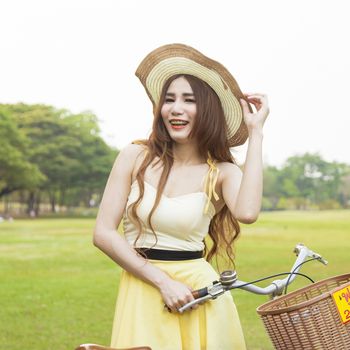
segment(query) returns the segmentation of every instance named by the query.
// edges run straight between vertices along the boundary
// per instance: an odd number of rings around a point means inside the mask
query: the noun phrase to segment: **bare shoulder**
[[[119,153],[115,163],[118,168],[128,173],[130,177],[132,182],[135,180],[137,172],[141,165],[145,157],[147,149],[147,146],[138,144],[129,144],[122,149],[121,149]]]
[[[113,168],[112,171],[114,171],[117,169],[124,169],[124,171],[131,173],[133,169],[137,159],[142,152],[142,146],[139,145],[129,144],[128,145],[122,148],[118,153],[114,162]]]
[[[143,145],[130,143],[131,144],[129,144],[120,150],[118,157],[119,155],[119,157],[128,159],[129,161],[133,160],[135,161],[141,154],[145,152],[146,148],[147,147]]]
[[[239,166],[233,163],[227,162],[221,162],[216,164],[220,172],[220,177],[222,181],[226,178],[240,178],[242,175],[242,171]]]

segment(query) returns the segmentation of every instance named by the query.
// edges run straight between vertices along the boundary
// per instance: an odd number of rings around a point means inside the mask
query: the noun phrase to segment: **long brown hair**
[[[163,87],[159,102],[154,111],[154,118],[152,132],[148,140],[137,141],[136,143],[143,144],[147,150],[145,157],[136,175],[140,191],[139,197],[130,207],[131,211],[131,215],[139,229],[139,233],[134,243],[135,246],[143,231],[143,225],[137,214],[137,209],[144,195],[144,177],[147,167],[151,164],[154,166],[160,163],[163,168],[157,188],[156,198],[153,206],[148,216],[147,222],[153,233],[157,243],[157,237],[152,224],[152,216],[158,206],[170,172],[174,161],[172,149],[173,142],[164,124],[161,114],[161,109],[165,100],[165,95],[172,81],[180,77],[184,77],[190,85],[193,91],[196,102],[197,112],[193,128],[190,133],[189,137],[197,140],[198,148],[201,155],[204,159],[208,159],[208,154],[215,162],[226,162],[235,163],[227,142],[227,127],[225,118],[221,103],[217,95],[211,87],[203,81],[191,75],[182,74],[173,76],[167,80]],[[209,227],[209,235],[212,241],[212,245],[209,250],[205,243],[205,253],[207,261],[210,261],[214,255],[221,255],[227,259],[229,263],[234,264],[233,242],[238,237],[240,230],[239,223],[232,215],[226,205],[212,218]],[[227,254],[221,254],[224,250]],[[159,159],[154,163],[155,158]]]

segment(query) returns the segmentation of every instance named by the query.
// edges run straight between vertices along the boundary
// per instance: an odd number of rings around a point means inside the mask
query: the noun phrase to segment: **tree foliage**
[[[117,151],[108,146],[100,136],[97,117],[91,111],[78,114],[73,114],[66,110],[60,110],[50,106],[42,105],[35,105],[17,104],[15,105],[0,105],[1,109],[7,117],[6,122],[13,131],[4,142],[7,146],[13,148],[12,154],[17,156],[17,173],[23,182],[27,182],[26,186],[16,186],[14,171],[10,172],[11,167],[7,166],[6,175],[14,190],[25,189],[29,190],[30,206],[34,205],[35,199],[41,200],[43,192],[49,197],[53,212],[58,201],[61,205],[88,203],[94,192],[100,192],[103,188]],[[29,182],[23,178],[25,168],[32,178],[37,180]],[[10,157],[7,162],[11,161]]]
[[[31,156],[31,149],[28,147],[30,142],[23,131],[18,126],[14,120],[10,116],[7,110],[0,105],[0,197],[17,190],[21,190],[33,188],[39,185],[45,180],[45,176],[40,171],[38,166],[30,160]]]
[[[279,209],[290,208],[301,209],[309,207],[315,207],[324,208],[335,206],[335,202],[345,207],[349,204],[350,199],[349,194],[350,190],[345,180],[350,173],[350,166],[345,164],[336,162],[327,162],[318,154],[307,154],[289,157],[280,169],[269,166],[264,169],[264,194],[265,198],[264,205],[266,209]]]

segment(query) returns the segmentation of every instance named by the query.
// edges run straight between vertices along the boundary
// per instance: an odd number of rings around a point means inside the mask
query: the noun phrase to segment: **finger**
[[[167,300],[169,301],[165,303],[165,307],[167,308],[169,312],[174,313],[176,313],[181,306],[182,306],[180,302],[178,300],[174,299],[175,300]]]
[[[178,312],[178,309],[182,306],[178,305],[180,306],[173,305],[171,307],[170,305],[171,312],[174,313]]]
[[[243,114],[247,114],[250,113],[249,106],[248,108],[248,104],[244,99],[240,99],[241,107],[242,105]]]
[[[258,100],[267,100],[267,96],[263,95],[252,95],[245,97],[249,100],[255,99]]]
[[[181,306],[183,306],[188,303],[194,300],[194,298],[191,292],[190,294],[188,294],[181,299],[180,302]]]
[[[261,110],[259,109],[263,108],[265,109],[268,108],[268,101],[266,96],[262,97],[263,96],[254,96],[256,97],[252,97],[248,98],[249,102],[250,103],[254,105],[257,109],[257,110]]]
[[[176,304],[171,302],[170,302],[166,304],[164,304],[164,310],[165,310],[171,313],[176,313],[178,310],[178,308]]]
[[[243,108],[243,114],[246,115],[255,111],[253,110],[257,110],[256,111],[261,107],[261,103],[257,101],[249,100],[247,104],[246,102],[246,108]],[[249,106],[248,108],[248,104],[249,102]]]
[[[263,100],[255,97],[251,98],[247,98],[247,102],[251,104],[258,104],[256,103],[262,104],[263,102]]]
[[[268,102],[268,100],[266,96],[255,96],[251,97],[247,97],[248,101],[251,103],[256,102],[254,103],[267,104]]]
[[[177,313],[179,308],[184,306],[190,302],[194,300],[192,293],[189,293],[184,296],[179,300],[177,302],[175,305],[176,305],[176,312],[177,310]],[[188,309],[189,310],[194,308],[194,306],[193,306]]]
[[[256,98],[257,99],[267,99],[267,95],[265,94],[248,94],[250,95],[245,95],[245,98],[250,99]]]
[[[255,100],[249,100],[249,103],[255,106],[255,107],[263,105],[263,102],[259,100],[253,99]]]
[[[247,97],[247,101],[250,103],[262,103],[266,101],[263,97]]]
[[[176,307],[176,311],[177,310],[187,304],[195,298],[192,297],[185,297],[183,298],[173,305]]]

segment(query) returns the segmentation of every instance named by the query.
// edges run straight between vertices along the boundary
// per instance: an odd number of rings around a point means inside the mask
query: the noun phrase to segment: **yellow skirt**
[[[142,346],[149,346],[154,350],[242,350],[246,349],[242,330],[237,311],[231,295],[228,291],[215,300],[207,301],[194,310],[187,311],[182,314],[173,314],[164,309],[164,305],[159,290],[123,270],[121,277],[112,332],[111,347],[120,348]],[[182,282],[190,286],[195,290],[211,284],[211,282],[218,279],[218,275],[211,265],[203,259],[181,261],[167,261],[149,260],[153,264],[166,272],[174,279]]]

